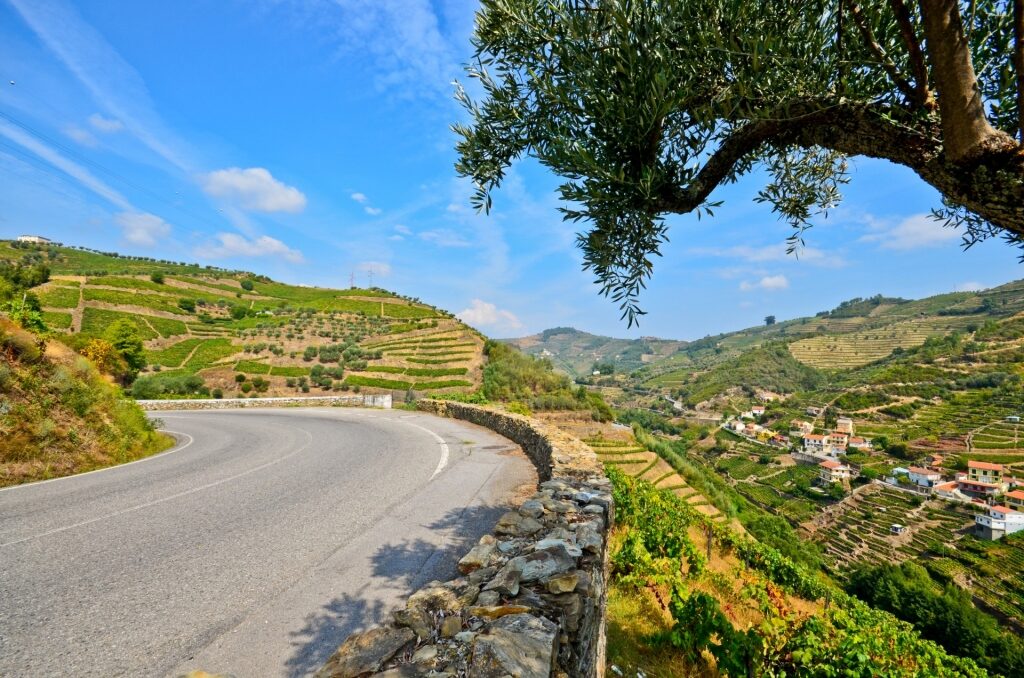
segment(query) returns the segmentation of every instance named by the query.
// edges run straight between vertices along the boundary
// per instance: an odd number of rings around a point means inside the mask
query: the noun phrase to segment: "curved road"
[[[407,412],[326,408],[173,412],[157,413],[166,429],[178,435],[179,445],[171,451],[134,463],[68,478],[0,490],[0,676],[175,676],[195,668],[247,677],[309,675],[351,631],[381,621],[401,597],[430,579],[451,577],[458,554],[492,526],[518,487],[537,481],[532,466],[510,441],[466,423]]]

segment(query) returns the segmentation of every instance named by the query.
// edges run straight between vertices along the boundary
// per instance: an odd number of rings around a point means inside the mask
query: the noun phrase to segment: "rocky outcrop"
[[[459,403],[421,400],[420,409],[482,425],[519,444],[536,466],[542,479],[537,492],[520,507],[501,516],[492,535],[486,535],[457,563],[461,577],[445,582],[432,582],[411,595],[403,608],[393,612],[393,624],[350,636],[319,672],[319,678],[351,678],[355,676],[453,676],[543,678],[553,675],[587,678],[604,676],[604,635],[607,564],[607,533],[614,515],[610,484],[592,450],[565,434],[526,417]]]

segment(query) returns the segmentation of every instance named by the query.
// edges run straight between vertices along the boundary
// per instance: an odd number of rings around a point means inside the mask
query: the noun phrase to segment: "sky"
[[[601,297],[574,244],[578,226],[561,221],[556,177],[529,159],[514,166],[489,215],[478,214],[469,206],[470,184],[456,176],[452,123],[466,119],[452,94],[471,52],[470,39],[477,2],[470,0],[187,0],[165,3],[116,0],[0,0],[0,239],[33,233],[76,246],[254,271],[290,283],[337,287],[377,285],[450,310],[491,336],[510,338],[561,325],[616,336],[691,339],[759,324],[767,314],[786,319],[832,308],[845,299],[879,294],[912,298],[954,290],[981,289],[1024,277],[1017,251],[995,240],[962,252],[959,232],[943,228],[928,217],[939,196],[906,168],[855,158],[842,205],[815,223],[798,258],[784,252],[789,228],[753,199],[760,185],[755,175],[714,193],[724,203],[712,217],[671,216],[670,241],[640,302],[647,312],[638,328],[628,329],[613,301]]]

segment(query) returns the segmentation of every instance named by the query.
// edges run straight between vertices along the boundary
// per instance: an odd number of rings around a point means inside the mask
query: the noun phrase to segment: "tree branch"
[[[870,26],[868,25],[859,5],[855,0],[849,0],[850,11],[857,27],[866,45],[899,89],[910,102],[919,103],[917,91],[911,85],[900,73],[898,68],[875,38]]]
[[[913,24],[909,10],[903,0],[890,0],[890,5],[896,17],[903,40],[908,50],[911,68],[913,73],[916,96],[916,103],[931,111],[935,110],[936,104],[928,86],[928,74],[924,55]]]
[[[958,7],[958,0],[920,0],[923,21],[933,76],[938,94],[938,103],[942,126],[942,137],[946,156],[953,162],[967,163],[992,151],[1012,151],[1017,146],[1011,137],[994,129],[986,118],[982,99]]]

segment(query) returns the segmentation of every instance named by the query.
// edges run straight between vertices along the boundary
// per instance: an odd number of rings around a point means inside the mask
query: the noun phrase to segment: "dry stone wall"
[[[556,429],[525,417],[472,405],[442,401],[420,401],[418,408],[437,415],[461,419],[490,429],[520,445],[536,467],[541,481],[537,492],[517,509],[503,514],[491,535],[485,535],[459,562],[460,577],[446,582],[432,582],[409,596],[404,607],[393,612],[393,624],[350,635],[317,675],[321,678],[448,676],[543,678],[550,676],[600,678],[604,675],[607,559],[607,535],[614,517],[610,485],[597,458],[586,445]]]

